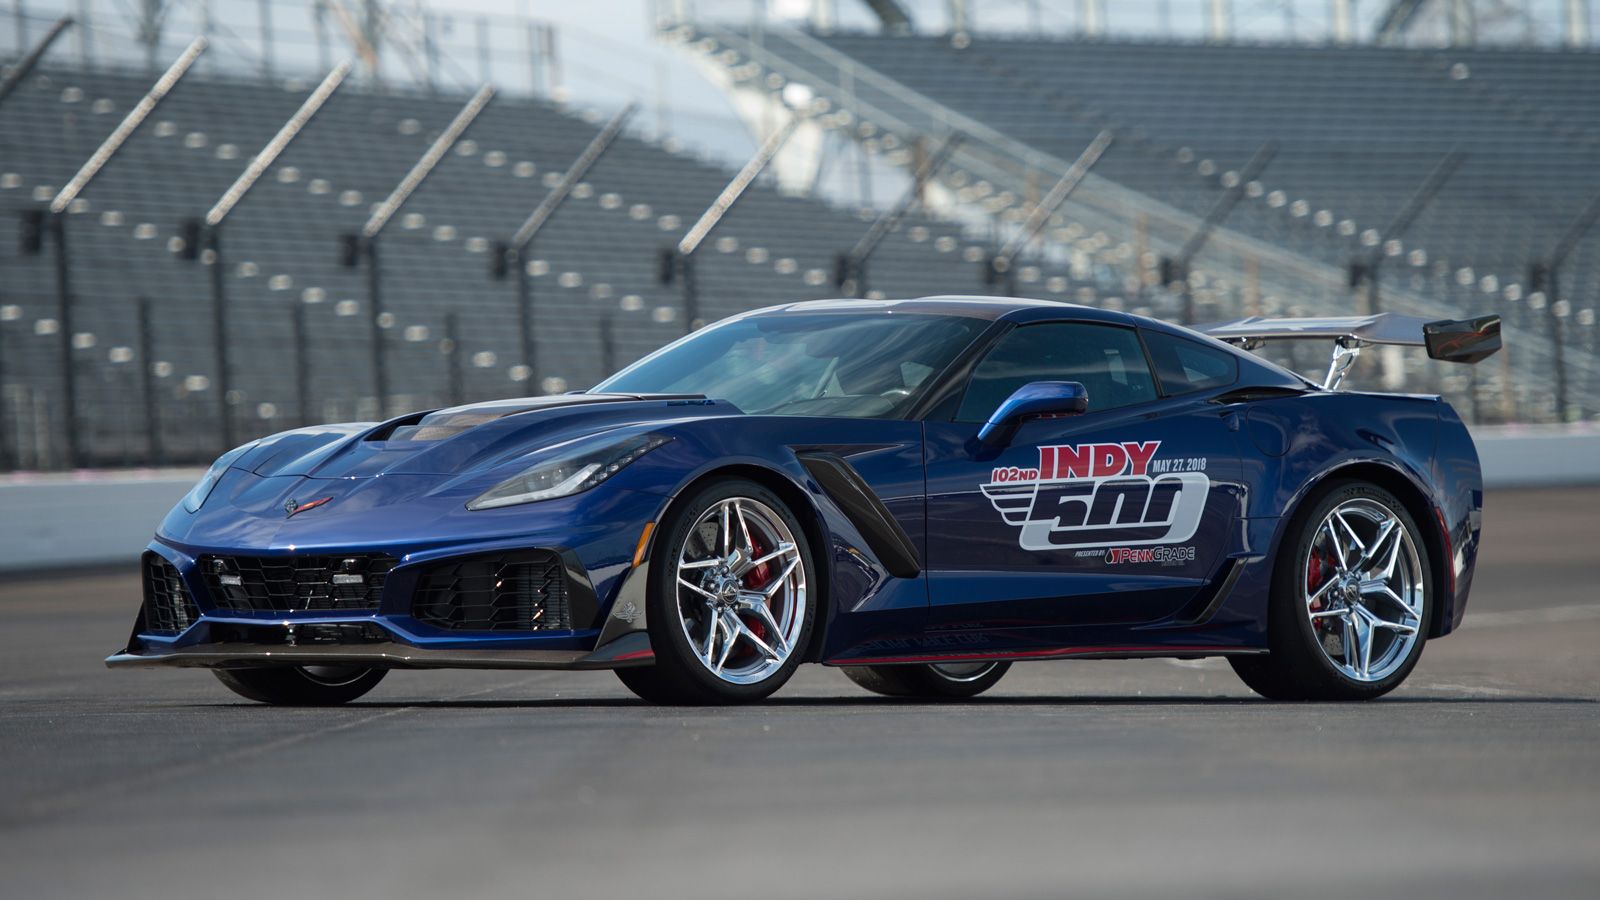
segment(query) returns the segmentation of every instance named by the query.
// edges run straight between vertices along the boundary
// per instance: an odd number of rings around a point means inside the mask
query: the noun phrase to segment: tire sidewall
[[[1294,521],[1289,542],[1285,542],[1275,576],[1271,632],[1275,644],[1291,643],[1290,653],[1313,670],[1311,688],[1353,697],[1374,697],[1390,692],[1408,677],[1421,657],[1439,600],[1433,576],[1433,565],[1419,527],[1405,506],[1392,493],[1366,482],[1342,482],[1330,486]],[[1346,676],[1327,658],[1305,611],[1301,580],[1318,527],[1332,509],[1355,498],[1379,502],[1398,518],[1416,549],[1422,573],[1424,608],[1417,638],[1402,665],[1380,681],[1360,682]]]
[[[648,620],[652,645],[656,648],[656,669],[668,668],[671,677],[688,681],[694,693],[719,702],[743,702],[764,698],[781,687],[801,664],[817,620],[818,586],[813,555],[803,527],[789,506],[772,491],[753,481],[732,477],[717,479],[696,490],[671,511],[669,524],[651,554]],[[681,626],[676,585],[676,567],[684,539],[695,523],[712,505],[735,496],[758,501],[781,517],[793,536],[800,555],[806,587],[802,626],[785,664],[759,683],[736,684],[719,679],[700,662]]]

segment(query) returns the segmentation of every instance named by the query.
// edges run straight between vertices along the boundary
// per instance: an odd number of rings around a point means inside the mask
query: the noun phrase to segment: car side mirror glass
[[[1020,425],[1027,420],[1081,415],[1088,410],[1088,395],[1085,387],[1080,382],[1041,381],[1025,384],[1003,401],[978,432],[978,440],[982,445],[992,447],[1007,443]]]

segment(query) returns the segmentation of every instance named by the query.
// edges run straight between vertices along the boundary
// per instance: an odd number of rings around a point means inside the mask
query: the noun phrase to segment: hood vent
[[[597,403],[609,403],[644,400],[704,400],[703,395],[693,394],[586,394],[578,393],[531,398],[520,398],[466,405],[400,418],[367,436],[368,441],[438,442],[455,436],[485,423],[525,412]]]

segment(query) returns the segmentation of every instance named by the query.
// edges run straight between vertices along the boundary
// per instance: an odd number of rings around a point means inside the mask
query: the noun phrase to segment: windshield
[[[695,393],[731,402],[747,413],[760,414],[887,418],[903,415],[932,377],[947,366],[988,324],[975,318],[935,315],[834,312],[754,316],[721,323],[656,352],[592,389],[596,393]]]

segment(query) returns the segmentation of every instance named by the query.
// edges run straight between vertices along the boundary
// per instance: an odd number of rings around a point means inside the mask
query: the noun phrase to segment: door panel
[[[1066,418],[1027,421],[1003,450],[982,452],[976,440],[976,423],[930,423],[926,426],[929,586],[933,627],[984,629],[1056,625],[1099,625],[1148,622],[1168,617],[1189,602],[1216,573],[1229,546],[1242,492],[1237,442],[1222,410],[1202,400],[1178,398]]]

